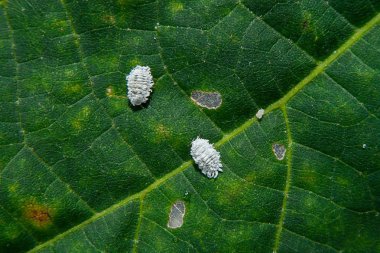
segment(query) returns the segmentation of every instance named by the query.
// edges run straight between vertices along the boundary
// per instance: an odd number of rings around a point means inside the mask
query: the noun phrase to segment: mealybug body
[[[131,70],[130,74],[126,77],[128,90],[128,97],[130,101],[133,106],[140,105],[146,102],[152,90],[151,89],[154,83],[152,75],[149,67],[141,66],[137,65],[136,67]]]
[[[192,143],[191,152],[190,152],[193,159],[203,174],[210,178],[215,178],[218,176],[218,172],[222,172],[222,165],[220,159],[220,152],[216,151],[212,144],[210,144],[208,140],[197,137]]]

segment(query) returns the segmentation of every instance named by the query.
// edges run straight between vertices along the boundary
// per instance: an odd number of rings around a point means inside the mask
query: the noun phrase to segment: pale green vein
[[[68,191],[75,195],[88,209],[92,214],[98,213],[82,198],[82,196],[73,189],[70,184],[69,184],[61,178],[61,176],[57,174],[51,166],[40,156],[36,153],[34,149],[26,144],[25,147],[38,161],[41,165],[45,167],[51,174],[66,186]]]
[[[126,198],[121,201],[98,213],[93,216],[85,221],[58,235],[50,240],[44,243],[39,245],[30,251],[28,252],[38,252],[38,250],[42,249],[52,244],[70,234],[81,229],[91,223],[113,212],[127,204],[131,201],[136,199],[141,198],[151,191],[155,189],[162,184],[171,178],[178,174],[182,172],[192,164],[192,161],[187,161],[180,166],[176,169],[155,181],[155,182],[142,191]]]
[[[320,74],[333,62],[352,46],[372,28],[380,22],[380,14],[378,14],[368,22],[361,28],[357,30],[348,40],[331,55],[322,62],[307,76],[301,81],[283,97],[276,102],[272,104],[265,109],[266,113],[268,113],[283,106],[304,87]],[[79,224],[49,240],[44,243],[39,245],[29,252],[35,252],[52,244],[68,235],[105,216],[120,208],[128,203],[132,200],[140,198],[155,189],[168,180],[190,167],[193,161],[186,161],[179,167],[162,177],[158,179],[144,190],[128,197],[100,212],[96,214],[87,220]],[[236,136],[244,131],[256,121],[256,117],[253,117],[231,132],[224,135],[222,139],[215,144],[217,148],[228,142]],[[276,238],[277,248],[280,240]],[[280,219],[279,228],[284,218]],[[291,186],[287,179],[288,188]],[[280,237],[281,231],[276,233]],[[289,168],[289,163],[288,166],[288,173],[290,173]],[[291,158],[291,153],[287,155]]]
[[[290,186],[291,182],[292,172],[292,138],[289,121],[285,105],[281,107],[282,112],[283,110],[284,120],[286,125],[286,129],[288,141],[287,158],[287,165],[286,182],[284,192],[284,196],[281,211],[280,218],[277,227],[275,235],[275,240],[273,250],[273,252],[277,252],[279,245],[281,237],[281,233],[283,229],[283,225],[285,217],[287,203]]]
[[[265,111],[267,113],[279,108],[284,105],[294,96],[301,90],[309,83],[313,80],[320,74],[333,62],[338,58],[345,52],[361,38],[372,28],[380,22],[380,13],[379,13],[361,28],[356,30],[356,31],[343,45],[333,52],[334,53],[323,61],[319,63],[317,67],[307,76],[302,80],[286,94],[280,99],[266,108]],[[225,135],[218,143],[217,146],[220,146],[232,139],[235,136],[246,129],[256,121],[256,117],[253,117],[237,128],[230,133]]]
[[[141,197],[140,200],[139,216],[138,220],[134,237],[133,243],[133,247],[132,252],[137,252],[137,248],[139,241],[140,230],[142,219],[143,213],[142,215],[143,207],[143,203],[145,195]]]
[[[270,111],[278,108],[285,104],[288,101],[304,87],[320,74],[333,62],[338,58],[353,45],[360,39],[372,28],[380,22],[380,13],[379,13],[362,27],[355,32],[349,39],[336,50],[327,58],[323,61],[319,63],[317,67],[307,76],[301,81],[283,97],[276,102],[269,106],[267,110]]]

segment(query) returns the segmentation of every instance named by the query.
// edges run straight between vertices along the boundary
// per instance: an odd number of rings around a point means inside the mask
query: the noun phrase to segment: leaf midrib
[[[328,57],[317,65],[309,74],[280,99],[268,106],[265,110],[265,114],[285,106],[287,102],[320,74],[346,51],[348,50],[371,29],[380,22],[380,13],[379,13],[360,28],[344,43]],[[28,252],[35,252],[49,245],[89,224],[127,204],[131,201],[142,197],[176,175],[184,171],[192,165],[192,161],[188,160],[174,170],[160,178],[143,190],[124,199],[116,203],[104,210],[94,215],[90,218],[45,242],[33,248]],[[249,119],[240,126],[229,133],[223,135],[222,139],[215,143],[215,147],[220,147],[232,139],[239,134],[243,132],[254,123],[258,120],[254,117]],[[280,238],[284,218],[280,218],[284,216],[285,208],[281,212],[277,235],[275,241],[275,250],[279,245]],[[287,178],[286,185],[290,185],[289,178]],[[286,206],[286,198],[284,198],[283,206]]]

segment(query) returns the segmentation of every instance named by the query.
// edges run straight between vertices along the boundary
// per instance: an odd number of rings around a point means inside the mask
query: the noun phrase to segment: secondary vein
[[[282,106],[281,109],[283,112],[284,120],[286,125],[286,129],[288,140],[287,163],[287,167],[286,182],[284,191],[284,195],[280,216],[279,223],[278,223],[275,235],[275,241],[273,249],[273,252],[277,252],[279,245],[281,237],[281,234],[283,227],[286,211],[287,203],[289,192],[291,182],[292,172],[292,138],[289,121],[287,113],[285,106]]]

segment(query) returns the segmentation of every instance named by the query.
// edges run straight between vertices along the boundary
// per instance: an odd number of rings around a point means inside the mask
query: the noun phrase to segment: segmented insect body
[[[148,100],[149,97],[152,90],[151,89],[154,83],[153,78],[151,74],[150,68],[147,66],[141,66],[137,65],[136,67],[132,69],[130,73],[126,76],[128,91],[128,97],[130,101],[133,106],[140,105]]]
[[[220,159],[220,152],[216,151],[212,144],[210,144],[208,140],[197,137],[192,143],[191,151],[190,153],[193,159],[198,166],[201,171],[205,175],[209,178],[216,178],[219,172],[222,172],[222,165]]]

